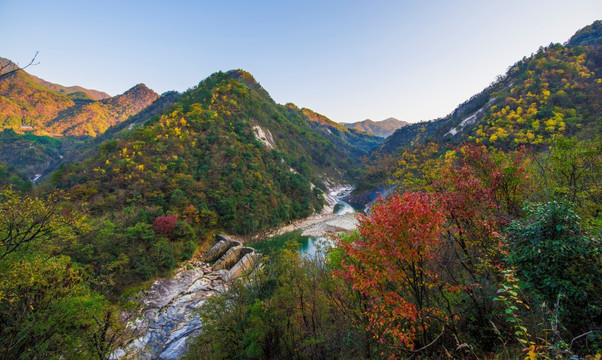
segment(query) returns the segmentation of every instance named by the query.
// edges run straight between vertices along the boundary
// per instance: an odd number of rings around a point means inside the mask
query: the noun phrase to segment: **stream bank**
[[[185,352],[187,339],[198,333],[202,324],[195,310],[199,309],[208,298],[227,289],[227,281],[240,269],[236,267],[247,257],[256,255],[241,253],[235,256],[238,260],[224,269],[220,265],[231,258],[236,251],[245,245],[236,237],[219,235],[217,243],[206,255],[217,251],[220,255],[207,260],[218,260],[214,263],[192,261],[182,265],[172,277],[157,280],[147,292],[140,294],[140,304],[142,308],[140,315],[130,326],[135,338],[124,348],[114,352],[112,359],[178,360]],[[328,241],[328,235],[353,231],[357,225],[356,213],[350,205],[342,200],[352,189],[348,187],[337,187],[326,196],[328,206],[320,213],[274,230],[271,234],[282,234],[296,230],[307,239],[303,252],[311,256],[315,253],[320,241]],[[229,244],[223,247],[224,241]]]

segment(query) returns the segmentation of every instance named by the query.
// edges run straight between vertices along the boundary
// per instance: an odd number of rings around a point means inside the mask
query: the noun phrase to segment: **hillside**
[[[529,58],[524,58],[509,68],[506,74],[493,84],[458,107],[449,115],[440,119],[411,125],[398,130],[386,140],[380,152],[391,153],[400,147],[407,146],[413,141],[432,141],[456,144],[465,141],[479,141],[485,144],[507,149],[526,144],[537,146],[545,142],[555,134],[589,138],[601,132],[600,114],[602,110],[602,23],[598,21],[575,34],[565,45],[553,44],[541,48]]]
[[[341,124],[348,128],[357,130],[384,138],[386,138],[398,129],[403,127],[409,125],[410,123],[396,119],[396,118],[391,117],[381,121],[374,121],[370,119],[367,119],[363,121],[351,123],[347,123]]]
[[[383,139],[376,136],[364,133],[355,129],[348,129],[340,124],[336,123],[328,118],[309,109],[304,108],[300,110],[309,125],[313,130],[319,133],[334,144],[339,149],[349,150],[348,154],[357,159],[368,154],[369,151],[383,143]],[[287,104],[287,107],[293,111],[299,111],[293,104]]]
[[[37,82],[24,71],[19,71],[1,79],[0,80],[0,129],[10,128],[20,131],[22,126],[38,127],[42,126],[55,117],[62,111],[71,107],[75,106],[74,101],[65,94],[55,91]],[[9,60],[4,59],[0,59],[0,61],[4,63]]]
[[[75,135],[83,135],[96,136],[102,133],[110,127],[121,122],[143,110],[160,96],[143,84],[138,84],[121,95],[72,107],[56,116],[47,124],[46,131],[52,134]]]
[[[110,126],[125,120],[130,116],[136,114],[157,99],[158,95],[143,84],[137,85],[123,94],[111,98],[105,93],[76,86],[66,87],[51,83],[31,75],[24,71],[20,71],[0,79],[0,130],[9,128],[21,132],[26,131],[41,135],[63,136],[68,135],[78,135],[95,136],[103,132]],[[6,64],[9,60],[0,58],[0,62]],[[11,69],[7,66],[6,71]]]
[[[31,183],[25,174],[21,173],[17,169],[0,161],[0,187],[10,186],[17,190],[22,191],[27,191],[31,189]]]
[[[39,174],[42,174],[47,168],[59,163],[62,157],[61,152],[62,141],[46,136],[41,136],[30,134],[20,134],[16,133],[11,129],[6,129],[0,133],[0,162],[3,162],[13,167],[20,172],[27,174],[31,180]]]
[[[93,213],[101,214],[107,209],[123,209],[134,197],[138,206],[152,206],[179,213],[191,206],[199,211],[203,209],[217,215],[218,225],[226,230],[244,234],[250,234],[285,221],[306,216],[321,209],[323,200],[320,195],[327,184],[340,182],[348,169],[357,163],[356,156],[378,144],[376,138],[342,129],[343,135],[339,138],[332,134],[333,142],[313,129],[307,117],[308,111],[276,104],[250,74],[239,70],[226,73],[216,73],[200,83],[197,87],[183,94],[169,112],[134,130],[123,138],[102,143],[97,153],[86,161],[64,166],[53,177],[55,185],[72,191],[76,199],[90,202]],[[346,145],[340,148],[333,144],[334,139]]]
[[[87,89],[80,86],[70,86],[68,87],[46,81],[46,80],[39,78],[30,74],[31,78],[38,83],[57,92],[67,94],[70,98],[75,99],[79,98],[93,100],[99,100],[106,99],[111,97],[110,95],[104,92],[96,90],[91,89]]]
[[[148,120],[165,112],[175,101],[180,95],[176,92],[168,92],[161,96],[142,111],[124,121],[111,126],[107,130],[97,137],[77,136],[64,136],[54,137],[29,133],[18,133],[10,128],[0,131],[0,160],[12,166],[17,170],[26,174],[31,179],[44,180],[46,176],[58,168],[60,164],[86,159],[102,142],[122,137],[135,128],[141,126]]]

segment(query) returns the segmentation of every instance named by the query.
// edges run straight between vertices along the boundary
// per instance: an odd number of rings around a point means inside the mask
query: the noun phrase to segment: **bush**
[[[511,264],[516,267],[518,275],[525,283],[525,288],[533,293],[540,303],[544,302],[551,308],[556,303],[560,321],[572,336],[577,336],[588,330],[602,325],[602,262],[600,258],[600,235],[590,236],[580,227],[580,219],[567,203],[553,201],[548,203],[529,206],[525,209],[528,215],[525,222],[514,221],[508,229],[509,254],[508,259]]]

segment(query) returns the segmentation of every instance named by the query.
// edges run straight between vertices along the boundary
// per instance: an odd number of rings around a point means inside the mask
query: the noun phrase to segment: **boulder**
[[[244,255],[255,252],[253,248],[238,246],[237,248],[236,246],[229,249],[213,266],[213,270],[219,270],[224,269],[228,270],[234,266]]]
[[[233,266],[228,273],[228,279],[233,279],[237,278],[246,273],[250,272],[254,269],[258,262],[260,255],[253,252],[246,254]]]
[[[223,235],[217,235],[218,242],[209,250],[204,254],[204,260],[208,262],[214,261],[218,259],[231,248],[234,246],[238,246],[242,245],[236,241],[234,241]]]

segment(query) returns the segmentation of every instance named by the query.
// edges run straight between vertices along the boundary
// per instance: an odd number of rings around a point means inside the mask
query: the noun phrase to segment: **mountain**
[[[185,93],[173,97],[173,102],[160,114],[143,123],[133,121],[131,130],[116,131],[118,136],[101,143],[82,160],[63,164],[42,186],[42,190],[64,190],[73,203],[85,203],[97,227],[83,238],[69,255],[76,261],[93,266],[98,277],[113,273],[118,289],[174,267],[177,261],[190,258],[198,245],[206,246],[212,232],[221,231],[246,236],[260,234],[282,224],[320,212],[325,204],[324,192],[334,186],[350,180],[351,172],[360,167],[359,157],[378,144],[381,139],[367,134],[353,132],[307,109],[277,104],[250,74],[241,70],[213,74]]]
[[[579,31],[565,45],[553,44],[539,49],[536,53],[517,62],[497,81],[484,90],[456,108],[451,114],[436,120],[409,125],[398,130],[388,138],[380,149],[380,153],[391,153],[416,141],[431,141],[455,144],[466,141],[477,141],[500,148],[510,149],[526,144],[538,147],[556,134],[581,138],[590,138],[601,133],[602,93],[602,21],[596,21],[591,25]]]
[[[118,139],[107,141],[99,145],[98,151],[85,161],[62,166],[53,177],[53,185],[71,191],[75,199],[89,202],[92,213],[101,214],[108,209],[114,210],[124,209],[134,197],[138,206],[149,206],[184,216],[182,212],[190,207],[216,216],[218,226],[224,230],[241,234],[251,234],[293,219],[307,216],[321,209],[324,201],[321,195],[328,185],[342,182],[348,170],[359,165],[358,159],[379,143],[379,138],[349,130],[307,109],[300,109],[290,104],[285,106],[277,104],[249,73],[240,70],[213,74],[177,99],[166,113],[156,117]]]
[[[92,100],[100,100],[112,97],[110,95],[104,92],[96,90],[91,89],[87,89],[80,86],[73,86],[67,87],[57,84],[52,83],[37,77],[30,74],[31,78],[35,81],[44,86],[55,91],[66,94],[72,99],[76,99],[80,98]]]
[[[338,148],[348,152],[348,154],[354,158],[359,160],[362,156],[366,156],[372,149],[381,145],[384,140],[376,136],[368,134],[355,129],[349,129],[331,120],[324,116],[306,108],[298,109],[294,104],[287,104],[288,108],[296,111],[300,111],[311,128],[326,138]]]
[[[396,130],[405,126],[409,125],[410,123],[396,119],[396,118],[391,117],[381,121],[375,121],[368,119],[359,122],[349,123],[345,123],[343,124],[346,128],[358,130],[384,138],[386,138],[392,134]]]
[[[78,106],[74,106],[60,113],[47,124],[45,130],[52,134],[75,135],[83,135],[96,136],[102,133],[111,126],[126,120],[130,116],[137,114],[159,98],[158,94],[151,90],[145,84],[139,84],[120,95],[98,101],[87,102]]]
[[[20,131],[22,127],[38,127],[42,126],[55,117],[62,111],[76,105],[66,94],[55,91],[35,81],[30,75],[23,71],[18,71],[0,79],[0,129],[11,128]],[[0,59],[4,65],[8,60],[4,59]]]
[[[0,79],[0,129],[10,128],[20,132],[25,131],[43,135],[63,136],[68,135],[78,135],[95,136],[104,131],[110,126],[125,120],[130,116],[137,114],[160,96],[142,84],[137,85],[123,94],[113,97],[101,92],[80,87],[66,87],[51,83],[31,75],[24,71],[19,71]],[[10,71],[12,63],[8,60],[0,58],[2,65],[10,64],[5,67],[5,71]]]

